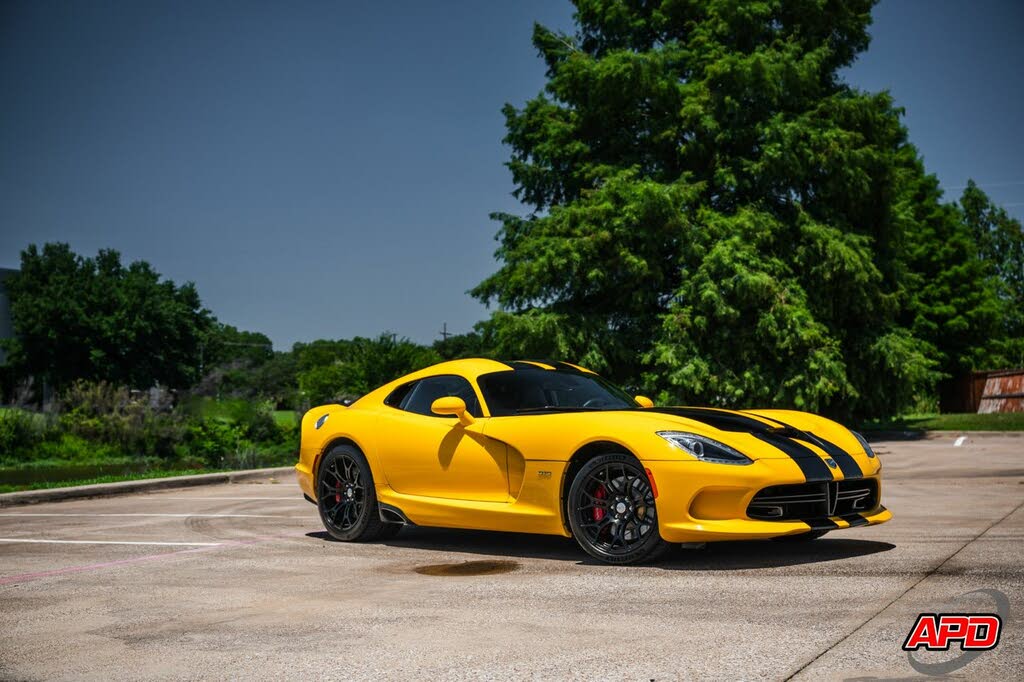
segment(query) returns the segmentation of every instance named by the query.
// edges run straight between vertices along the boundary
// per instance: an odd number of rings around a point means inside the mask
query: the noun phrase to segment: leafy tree
[[[235,398],[258,401],[268,401],[280,409],[293,409],[296,405],[298,385],[297,380],[298,367],[295,355],[290,352],[274,352],[269,359],[258,363],[238,359],[227,362],[207,371],[201,381],[189,390],[195,395],[222,398]]]
[[[990,270],[979,256],[978,242],[954,204],[940,204],[941,191],[934,176],[927,176],[920,167],[908,175],[909,190],[898,199],[896,212],[902,221],[906,236],[903,256],[907,269],[908,304],[903,315],[904,322],[914,335],[928,344],[930,356],[936,360],[939,370],[947,377],[954,377],[972,369],[988,366],[992,336],[996,334],[1001,313],[995,281]]]
[[[319,340],[308,344],[296,344],[294,348],[300,370],[298,376],[300,391],[306,402],[311,405],[326,403],[343,398],[356,398],[381,385],[408,373],[439,362],[442,358],[433,349],[419,345],[407,339],[399,339],[391,334],[385,333],[374,339],[356,337],[350,340],[334,341]]]
[[[467,333],[452,335],[445,339],[436,341],[433,345],[434,351],[444,360],[478,357],[488,357],[492,351],[487,345],[483,335],[477,331]]]
[[[331,364],[316,366],[306,370],[298,376],[300,394],[310,406],[329,403],[358,398],[361,393],[351,388],[359,381],[353,377],[353,372],[350,366],[340,362]]]
[[[178,285],[160,276],[148,263],[139,260],[125,267],[116,251],[102,249],[94,259],[75,255],[67,244],[47,244],[40,250],[33,244],[21,253],[21,270],[6,281],[16,338],[8,342],[12,363],[23,375],[33,375],[60,389],[78,379],[109,381],[114,384],[143,388],[159,383],[172,387],[188,386],[197,378],[201,342],[214,322],[211,314],[203,308],[193,283]]]
[[[233,362],[240,362],[250,366],[257,366],[269,360],[274,356],[273,345],[270,339],[264,333],[240,330],[231,325],[218,322],[213,325],[204,342],[203,353],[203,362],[206,367],[213,367]]]
[[[991,319],[991,302],[979,270],[950,209],[943,207],[933,178],[926,176],[889,94],[857,92],[838,76],[868,46],[871,0],[773,0],[753,3],[736,0],[577,0],[575,36],[535,26],[533,42],[548,67],[546,89],[522,108],[504,107],[517,198],[533,208],[526,216],[497,214],[500,269],[472,291],[499,309],[480,329],[502,354],[576,359],[627,383],[639,377],[663,399],[726,405],[788,405],[840,415],[892,413],[932,387],[943,371],[969,363],[978,347],[971,326]],[[933,259],[926,250],[952,234],[959,243]],[[957,275],[931,280],[947,258],[955,259]]]
[[[293,353],[296,357],[298,371],[306,371],[312,368],[323,366],[348,358],[353,354],[356,341],[352,339],[331,340],[320,339],[307,343],[296,343],[293,347]]]
[[[239,398],[249,400],[268,400],[276,406],[286,408],[294,406],[297,383],[295,358],[291,353],[275,352],[268,336],[258,332],[244,331],[223,323],[216,323],[206,336],[202,347],[203,375],[202,380],[190,390],[193,394],[221,398]]]
[[[292,408],[296,407],[297,376],[298,372],[296,357],[290,352],[275,352],[272,358],[265,362],[256,366],[248,373],[250,390],[247,396],[257,398],[268,399],[281,409]]]
[[[995,206],[988,197],[972,180],[964,191],[959,203],[964,222],[971,233],[981,258],[990,269],[995,278],[1001,312],[999,327],[995,333],[994,352],[989,369],[1004,366],[1024,367],[1024,234],[1020,221],[1013,218],[1002,208]]]

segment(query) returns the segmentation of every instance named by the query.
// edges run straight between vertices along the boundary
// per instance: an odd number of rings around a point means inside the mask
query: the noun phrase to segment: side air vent
[[[400,509],[387,504],[379,503],[379,515],[382,522],[406,525],[415,525],[405,515]]]

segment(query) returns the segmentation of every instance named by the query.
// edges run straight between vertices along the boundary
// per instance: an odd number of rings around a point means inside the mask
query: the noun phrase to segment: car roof
[[[400,377],[372,391],[364,397],[373,396],[377,399],[381,400],[397,387],[416,380],[439,375],[458,375],[473,381],[482,375],[496,372],[511,371],[552,371],[578,374],[582,373],[595,374],[591,370],[569,363],[545,360],[514,360],[504,361],[482,358],[468,358],[448,361],[433,365]]]
[[[454,374],[474,379],[484,374],[505,371],[535,371],[539,370],[593,374],[591,370],[569,363],[546,360],[497,360],[482,358],[466,358],[439,363],[409,374],[398,380],[403,383],[421,378],[446,374]]]
[[[577,374],[582,373],[595,374],[591,370],[569,363],[547,360],[496,360],[481,358],[466,358],[439,363],[409,375],[406,379],[410,379],[448,373],[474,378],[487,373],[506,371],[535,371],[540,370],[572,373]]]

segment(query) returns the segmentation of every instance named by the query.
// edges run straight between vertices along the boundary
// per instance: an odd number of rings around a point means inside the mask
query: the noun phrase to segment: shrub
[[[190,423],[186,428],[185,441],[188,453],[194,457],[200,458],[209,465],[219,466],[223,460],[235,452],[241,440],[242,433],[238,427],[220,420],[212,419],[205,419]]]
[[[182,419],[172,411],[165,392],[160,391],[132,394],[127,389],[104,382],[93,383],[77,382],[61,396],[60,406],[63,411],[60,425],[69,433],[95,443],[101,443],[117,447],[125,454],[168,458],[176,454],[176,446],[184,435]]]
[[[71,433],[64,433],[55,439],[41,442],[34,447],[31,459],[44,460],[72,461],[80,463],[96,463],[125,457],[125,453],[118,447],[113,445],[93,442]]]
[[[269,402],[257,402],[239,399],[217,400],[200,397],[194,397],[184,402],[181,407],[182,411],[194,420],[205,419],[216,419],[237,425],[245,439],[258,443],[282,443],[290,440],[288,429],[280,426],[275,419]]]
[[[44,415],[35,414],[16,408],[0,410],[0,459],[14,458],[23,453],[30,452],[49,435],[47,419]]]
[[[215,401],[199,398],[172,409],[166,394],[159,391],[135,393],[111,384],[78,382],[62,394],[57,403],[58,415],[35,414],[16,410],[0,411],[0,460],[9,459],[11,464],[42,459],[76,463],[99,463],[111,459],[158,462],[160,467],[194,468],[205,466],[232,468],[269,465],[294,459],[297,443],[297,428],[278,425],[268,403],[258,403],[242,400]]]
[[[256,442],[269,443],[280,443],[283,439],[283,430],[278,425],[268,405],[261,405],[249,410],[236,422],[243,431],[246,439]]]

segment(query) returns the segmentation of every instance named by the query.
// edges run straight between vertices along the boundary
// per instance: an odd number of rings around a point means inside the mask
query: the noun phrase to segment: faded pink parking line
[[[34,572],[11,576],[0,577],[0,586],[25,583],[49,577],[86,572],[127,565],[137,564],[200,553],[228,549],[236,547],[256,545],[280,539],[299,537],[300,533],[284,535],[262,537],[241,541],[226,541],[219,545],[180,550],[92,564],[68,567],[46,571]]]

